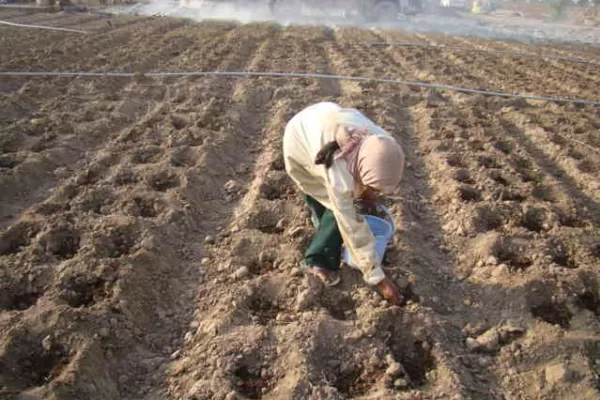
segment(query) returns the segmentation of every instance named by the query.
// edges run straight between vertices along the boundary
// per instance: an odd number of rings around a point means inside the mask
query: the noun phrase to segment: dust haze
[[[407,15],[399,13],[396,20],[387,22],[367,22],[359,16],[347,15],[341,10],[304,7],[301,13],[289,13],[284,16],[271,14],[267,1],[250,4],[236,4],[235,2],[215,1],[180,2],[163,0],[155,0],[148,3],[115,7],[112,11],[119,14],[164,16],[179,17],[197,21],[210,20],[233,20],[245,23],[273,21],[285,26],[292,25],[322,25],[334,28],[352,25],[370,29],[400,29],[414,33],[440,33],[456,36],[471,36],[488,39],[516,40],[529,43],[552,42],[565,42],[595,44],[600,43],[600,28],[562,23],[552,23],[525,17],[501,8],[501,3],[498,9],[475,16],[469,13],[468,8],[439,8],[429,11],[422,11],[414,15]]]

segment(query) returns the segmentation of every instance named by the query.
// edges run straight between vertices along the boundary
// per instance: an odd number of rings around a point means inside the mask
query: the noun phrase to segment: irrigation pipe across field
[[[74,29],[55,27],[38,25],[17,23],[1,20],[0,19],[0,24],[2,24],[17,27],[25,27],[30,28],[50,30],[67,32],[85,34],[90,33],[87,31]]]
[[[431,44],[415,42],[363,42],[362,45],[371,46],[382,46],[380,47],[391,46],[431,48],[448,49],[452,50],[489,53],[511,55],[535,57],[546,59],[564,61],[585,64],[600,65],[600,62],[568,57],[560,56],[539,54],[530,52],[507,50],[484,49],[462,46],[439,44]]]
[[[569,103],[595,105],[600,105],[600,100],[592,100],[520,94],[473,89],[441,84],[404,80],[355,76],[309,73],[263,72],[237,71],[204,71],[182,72],[159,72],[139,73],[117,72],[40,72],[0,71],[0,76],[11,77],[106,77],[150,77],[154,78],[171,77],[225,76],[232,77],[278,77],[324,79],[356,81],[395,84],[428,88],[472,94],[479,94],[500,97],[545,101]]]
[[[302,73],[264,72],[240,72],[214,71],[204,72],[200,71],[196,72],[156,72],[143,74],[139,73],[109,72],[102,73],[96,72],[16,72],[0,71],[0,76],[13,77],[128,77],[126,78],[147,76],[148,77],[172,77],[205,76],[250,77],[280,77],[326,79],[375,82],[383,83],[400,84],[411,86],[423,87],[474,94],[479,94],[502,97],[547,101],[600,105],[600,101],[580,99],[560,98],[531,95],[514,94],[501,92],[495,92],[422,82],[387,79],[379,79],[364,77],[322,74]],[[600,153],[600,150],[586,143],[561,135],[566,139],[589,148],[596,152]]]

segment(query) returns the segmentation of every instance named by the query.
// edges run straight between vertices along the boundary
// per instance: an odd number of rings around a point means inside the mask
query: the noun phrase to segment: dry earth
[[[598,399],[600,386],[600,108],[594,106],[495,98],[382,84],[302,79],[230,79],[221,77],[150,79],[140,75],[135,78],[0,78],[0,398],[5,399],[539,399]],[[600,100],[598,65],[517,56],[408,47],[368,47],[359,43],[375,41],[407,41],[538,52],[600,61],[599,48],[576,45],[530,45],[379,30],[206,22],[191,24],[176,19],[129,17],[107,19],[101,16],[33,13],[2,9],[0,19],[90,30],[88,35],[0,26],[0,71],[153,71],[230,70],[309,72],[415,79],[478,88]],[[281,138],[286,121],[303,107],[326,99],[357,107],[395,135],[405,146],[408,162],[400,196],[389,200],[398,228],[396,245],[387,252],[386,267],[403,289],[403,306],[390,308],[353,270],[344,269],[342,286],[327,291],[296,268],[312,231],[300,197],[282,169]]]

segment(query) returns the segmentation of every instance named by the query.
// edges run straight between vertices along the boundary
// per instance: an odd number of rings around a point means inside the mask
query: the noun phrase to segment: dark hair
[[[320,165],[324,164],[327,169],[330,168],[334,160],[334,156],[336,151],[340,149],[339,144],[335,141],[331,141],[323,146],[323,147],[317,154],[315,160],[315,164]]]

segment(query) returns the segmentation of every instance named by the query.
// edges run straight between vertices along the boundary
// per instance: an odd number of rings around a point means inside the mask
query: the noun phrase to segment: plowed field
[[[598,399],[600,392],[600,107],[443,92],[390,84],[293,78],[149,77],[139,74],[134,77],[0,77],[0,399],[541,399]],[[192,24],[176,19],[139,17],[107,17],[1,10],[0,20],[88,30],[88,34],[26,29],[0,25],[0,71],[256,71],[305,72],[418,80],[490,90],[600,100],[599,65],[512,55],[416,47],[366,46],[365,42],[405,41],[536,52],[600,61],[599,48],[574,45],[534,45],[434,35],[414,35],[400,31],[232,23],[211,21]],[[284,124],[305,106],[326,99],[359,109],[401,140],[408,158],[400,196],[388,200],[398,228],[395,245],[387,251],[385,266],[402,288],[403,306],[390,308],[354,269],[344,268],[342,285],[329,290],[303,275],[297,266],[313,231],[301,197],[284,172],[281,145]]]

